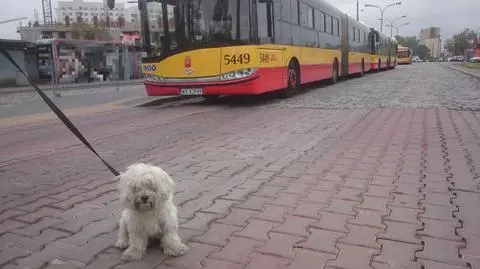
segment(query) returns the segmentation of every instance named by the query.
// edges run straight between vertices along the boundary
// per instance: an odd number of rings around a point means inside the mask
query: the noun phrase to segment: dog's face
[[[136,210],[141,212],[151,210],[154,206],[159,194],[158,186],[155,185],[151,179],[145,178],[147,179],[140,180],[139,182],[135,182],[129,187],[130,189],[131,202],[133,206]]]
[[[146,166],[140,166],[136,167],[131,167],[124,173],[120,177],[119,192],[120,190],[120,198],[125,206],[133,210],[140,212],[144,212],[155,209],[163,204],[171,195],[171,187],[169,183],[169,178],[166,178],[162,173],[158,173],[154,168]]]

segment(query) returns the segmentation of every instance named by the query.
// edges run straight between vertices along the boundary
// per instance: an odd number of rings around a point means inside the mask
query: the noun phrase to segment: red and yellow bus
[[[168,0],[138,0],[142,21],[143,43],[144,53],[142,71],[148,96],[175,95],[198,95],[207,98],[217,98],[221,95],[247,95],[278,91],[287,97],[292,95],[299,90],[302,84],[323,80],[330,80],[333,84],[342,78],[371,71],[372,67],[380,68],[391,66],[392,60],[397,55],[392,55],[389,46],[394,40],[386,38],[375,30],[343,13],[332,5],[322,0]],[[379,66],[371,64],[378,59],[382,62]],[[150,14],[154,14],[152,21]]]
[[[399,44],[398,49],[398,63],[401,64],[412,64],[412,57],[413,59],[412,51],[410,48],[401,46]]]
[[[384,34],[374,29],[371,29],[371,49],[371,70],[374,72],[378,72],[383,70],[394,69],[397,64],[397,49],[398,43],[394,38],[388,37]]]

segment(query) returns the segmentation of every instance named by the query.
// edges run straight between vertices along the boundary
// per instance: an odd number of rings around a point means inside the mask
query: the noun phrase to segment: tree
[[[415,36],[409,36],[405,37],[399,36],[395,36],[396,39],[400,45],[412,49],[414,55],[419,57],[423,59],[425,59],[429,58],[429,56],[430,50],[425,45],[421,45],[419,39]]]
[[[447,51],[453,54],[455,54],[455,42],[453,38],[448,38],[450,39],[446,39],[444,43],[444,46]]]
[[[409,36],[405,37],[399,36],[395,36],[396,39],[400,45],[411,48],[413,50],[419,45],[420,41],[416,36]]]
[[[466,49],[470,49],[474,47],[472,47],[472,43],[471,41],[476,39],[477,34],[474,30],[467,28],[466,29],[459,33],[454,35],[453,37],[445,42],[445,48],[451,53],[455,55],[463,55]]]
[[[110,35],[106,29],[100,27],[96,27],[89,24],[83,23],[75,23],[72,28],[72,34],[73,38],[78,39],[82,39],[80,38],[91,40],[110,40],[111,36]]]
[[[420,57],[421,59],[425,59],[429,58],[430,53],[430,49],[424,45],[419,45],[415,48],[414,53],[414,55]]]
[[[118,26],[120,27],[124,27],[125,25],[125,18],[121,16],[121,17],[118,18]]]

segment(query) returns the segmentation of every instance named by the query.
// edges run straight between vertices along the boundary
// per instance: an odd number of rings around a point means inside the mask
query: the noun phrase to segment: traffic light
[[[107,5],[109,9],[113,9],[115,6],[115,0],[107,0]]]

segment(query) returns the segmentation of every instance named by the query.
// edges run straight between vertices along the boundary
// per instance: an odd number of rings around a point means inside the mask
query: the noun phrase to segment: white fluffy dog
[[[170,176],[163,170],[159,167],[143,163],[137,163],[127,167],[126,171],[120,175],[120,181],[118,186],[120,194],[120,199],[125,207],[120,218],[118,239],[115,246],[122,249],[126,249],[123,253],[121,259],[126,261],[140,259],[145,256],[149,239],[156,238],[160,238],[162,243],[165,255],[178,256],[185,254],[189,249],[182,241],[178,234],[178,228],[177,209],[173,202],[174,188],[174,183]]]

